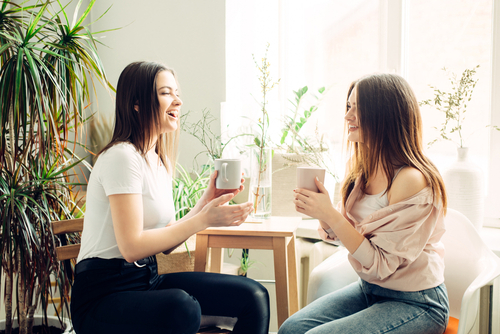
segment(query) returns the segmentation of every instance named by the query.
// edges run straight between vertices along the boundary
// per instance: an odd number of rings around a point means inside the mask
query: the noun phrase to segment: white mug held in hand
[[[216,189],[236,189],[240,188],[242,175],[241,170],[241,160],[237,159],[215,159],[215,168],[218,172],[216,180]]]
[[[297,167],[296,173],[297,181],[297,188],[305,189],[316,192],[320,192],[316,185],[314,180],[317,176],[320,182],[324,183],[325,173],[325,168],[305,167]]]

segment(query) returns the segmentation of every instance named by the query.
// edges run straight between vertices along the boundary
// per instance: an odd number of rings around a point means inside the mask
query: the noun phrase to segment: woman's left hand
[[[333,206],[328,192],[322,183],[316,178],[315,183],[320,192],[318,193],[306,189],[298,188],[294,190],[294,202],[296,211],[317,219],[324,221],[331,220],[332,216],[338,212]]]
[[[214,199],[219,197],[225,194],[232,193],[235,195],[242,191],[244,188],[243,184],[245,181],[243,177],[241,178],[241,184],[239,188],[237,189],[217,189],[216,186],[216,180],[218,171],[216,169],[212,174],[210,178],[209,183],[201,199],[202,201],[203,199],[203,207],[205,205]],[[242,175],[243,176],[243,172]]]

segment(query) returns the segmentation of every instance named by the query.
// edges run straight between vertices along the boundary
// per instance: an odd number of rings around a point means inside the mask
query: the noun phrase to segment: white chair
[[[472,224],[464,215],[453,209],[448,209],[445,219],[446,231],[442,239],[446,249],[445,258],[445,283],[448,291],[450,306],[450,321],[445,334],[457,333],[462,334],[469,333],[478,329],[480,288],[489,285],[492,281],[500,276],[500,259],[485,244]],[[313,270],[310,277],[308,289],[308,303],[328,293],[338,289],[357,280],[356,276],[347,259],[347,249],[337,252]],[[340,282],[336,278],[340,276]]]

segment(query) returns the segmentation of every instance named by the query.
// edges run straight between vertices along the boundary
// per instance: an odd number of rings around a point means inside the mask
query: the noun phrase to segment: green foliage
[[[173,196],[176,220],[183,218],[196,204],[203,194],[204,190],[207,188],[212,170],[211,165],[203,165],[201,173],[193,172],[193,176],[188,172],[179,164],[177,164],[176,171],[178,176],[173,179]],[[186,242],[185,246],[189,256],[191,256]]]
[[[269,113],[267,109],[267,94],[279,83],[280,79],[274,82],[270,74],[269,68],[271,65],[268,61],[267,54],[270,44],[268,43],[266,47],[265,55],[259,64],[252,53],[252,56],[255,64],[259,72],[259,76],[258,76],[261,88],[262,100],[259,104],[261,109],[262,115],[258,120],[257,125],[258,129],[258,133],[254,138],[254,143],[261,151],[268,146],[269,136],[268,132],[269,128]]]
[[[70,286],[68,276],[72,273],[61,267],[56,258],[55,248],[60,241],[52,235],[50,221],[77,217],[83,215],[83,209],[77,204],[75,187],[86,182],[75,181],[75,166],[85,162],[73,153],[76,143],[69,141],[70,131],[78,138],[81,125],[85,122],[84,111],[90,102],[90,94],[94,89],[94,78],[110,87],[100,60],[97,54],[96,41],[88,26],[83,24],[96,0],[92,0],[82,14],[78,15],[82,2],[78,2],[72,23],[68,19],[66,8],[58,1],[42,1],[32,6],[24,6],[5,0],[0,3],[0,160],[1,167],[0,192],[1,224],[0,245],[2,252],[1,276],[5,278],[6,333],[11,333],[13,315],[18,315],[21,334],[32,330],[34,310],[40,305],[45,313],[48,295],[52,293],[49,277],[52,273],[56,277],[64,305],[63,312],[68,309],[67,297]],[[12,295],[16,296],[15,314],[12,305]]]
[[[241,276],[246,276],[248,271],[250,267],[254,265],[257,262],[254,260],[250,260],[249,257],[249,250],[247,249],[242,249],[242,255],[240,259],[240,267],[238,271],[238,274]]]
[[[446,68],[442,68],[447,73],[452,86],[452,92],[447,92],[443,91],[433,86],[429,86],[434,90],[434,98],[422,101],[419,103],[421,106],[426,105],[433,106],[445,115],[445,119],[440,128],[435,127],[439,132],[440,138],[437,138],[427,144],[430,146],[440,139],[448,140],[454,142],[460,147],[464,147],[464,141],[462,131],[462,127],[465,120],[465,114],[467,110],[467,105],[471,100],[473,91],[478,81],[474,76],[479,65],[471,69],[465,69],[460,78],[458,79],[456,74],[448,72]],[[458,141],[452,138],[458,136]]]
[[[317,111],[320,103],[326,91],[324,86],[318,89],[319,96],[312,94],[308,94],[313,97],[314,102],[309,106],[304,108],[303,105],[307,96],[308,91],[308,87],[304,86],[296,91],[293,91],[294,95],[294,100],[289,100],[293,107],[291,111],[293,116],[285,115],[285,122],[280,142],[281,145],[286,144],[288,152],[295,152],[295,145],[299,144],[304,150],[307,146],[299,135],[300,131],[315,111]],[[291,134],[291,139],[290,143],[286,143],[286,140],[289,134]],[[302,109],[302,114],[299,113]]]
[[[317,166],[323,168],[338,181],[338,178],[333,168],[333,164],[328,158],[329,149],[324,139],[324,135],[319,133],[318,128],[315,129],[314,136],[307,136],[300,132],[303,127],[310,118],[318,109],[327,92],[324,86],[317,90],[317,94],[311,93],[307,86],[305,86],[293,92],[294,96],[294,100],[289,100],[292,106],[291,110],[292,116],[286,114],[279,147],[283,152],[288,153],[281,156],[288,162],[283,165],[283,168],[287,168],[292,165],[303,164]],[[303,105],[309,102],[305,108]]]
[[[212,169],[210,165],[203,165],[201,173],[193,172],[193,176],[183,167],[177,163],[176,172],[179,175],[173,179],[173,197],[175,209],[176,220],[183,218],[196,204],[203,194],[208,185]]]
[[[229,138],[226,142],[222,142],[221,135],[216,135],[211,128],[211,124],[218,119],[210,113],[210,109],[203,109],[201,119],[194,123],[188,122],[189,115],[192,113],[189,111],[185,114],[181,116],[181,130],[188,133],[197,139],[204,146],[205,150],[199,153],[195,156],[195,160],[201,153],[206,153],[212,162],[216,159],[220,159],[225,149],[230,142],[236,138],[243,136],[248,136],[248,134],[240,134]]]
[[[262,116],[258,119],[257,126],[257,135],[254,136],[254,143],[258,150],[257,162],[259,167],[255,191],[253,192],[254,198],[253,202],[254,208],[254,213],[257,213],[258,204],[262,201],[264,195],[260,193],[262,187],[260,187],[263,176],[269,165],[266,161],[265,150],[270,147],[269,143],[270,141],[268,132],[269,130],[269,113],[267,109],[267,94],[279,83],[280,79],[273,81],[269,70],[270,64],[267,58],[267,54],[270,44],[268,43],[266,47],[265,55],[261,60],[260,65],[256,60],[254,55],[252,54],[254,62],[259,72],[259,78],[262,96],[262,101],[259,103],[261,108]]]

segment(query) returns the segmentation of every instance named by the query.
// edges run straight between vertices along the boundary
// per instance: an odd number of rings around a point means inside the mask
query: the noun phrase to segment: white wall
[[[225,0],[141,0],[97,0],[91,14],[91,21],[95,21],[111,6],[109,12],[92,26],[93,32],[114,28],[122,29],[101,34],[103,43],[108,47],[99,47],[99,53],[111,82],[115,87],[121,70],[131,62],[139,60],[161,61],[176,71],[180,83],[181,97],[184,102],[183,111],[193,110],[201,114],[202,108],[210,108],[215,117],[220,118],[220,103],[225,100]],[[184,133],[181,137],[179,162],[187,168],[191,168],[194,156],[203,149],[194,137]],[[98,103],[91,107],[92,112],[114,113],[114,94],[111,98],[100,84],[96,84]],[[2,296],[4,291],[0,291],[0,320],[5,318]],[[217,134],[220,130],[219,122],[213,122],[213,129]],[[72,14],[77,0],[73,0],[73,5],[68,7],[67,12]],[[81,7],[85,9],[89,1],[84,0]],[[199,162],[204,163],[206,159],[199,158]]]
[[[91,20],[95,20],[111,6],[110,10],[91,27],[93,32],[114,28],[121,28],[120,30],[103,33],[101,41],[108,47],[99,47],[99,53],[111,83],[116,86],[119,75],[125,66],[134,61],[145,60],[162,62],[176,71],[180,86],[184,112],[191,110],[201,115],[201,109],[209,108],[215,117],[220,118],[220,103],[225,101],[225,0],[145,0],[141,1],[131,0],[100,0],[95,3]],[[204,149],[196,139],[186,133],[182,133],[178,160],[184,167],[191,168],[194,156]],[[98,86],[98,103],[91,109],[105,113],[114,113],[114,102],[102,87]],[[220,132],[220,122],[213,122],[213,132]],[[207,162],[205,158],[198,158],[199,163]],[[195,120],[192,114],[190,120]]]

